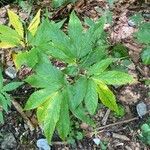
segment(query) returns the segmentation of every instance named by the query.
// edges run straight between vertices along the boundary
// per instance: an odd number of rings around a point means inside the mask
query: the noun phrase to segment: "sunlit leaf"
[[[60,115],[61,102],[63,99],[62,100],[62,96],[61,94],[57,94],[53,99],[49,100],[49,103],[47,109],[47,115],[45,116],[44,123],[44,132],[46,137],[50,144],[52,137],[52,136],[55,130],[56,125],[59,119]]]
[[[132,83],[134,80],[132,76],[126,73],[119,71],[106,71],[104,72],[99,75],[94,77],[95,78],[96,78],[101,81],[105,83],[105,84],[114,85],[121,85],[125,84]]]
[[[120,112],[118,110],[118,106],[117,105],[115,96],[111,90],[107,87],[107,85],[102,82],[96,82],[98,86],[97,87],[97,91],[99,95],[99,97],[101,101],[105,106],[114,111],[117,113]]]
[[[9,20],[11,24],[18,33],[23,39],[24,36],[24,31],[22,23],[19,18],[19,16],[12,11],[10,10],[8,10],[8,12]]]
[[[33,36],[34,36],[37,30],[40,23],[40,15],[41,9],[40,9],[35,16],[29,25],[28,29]]]

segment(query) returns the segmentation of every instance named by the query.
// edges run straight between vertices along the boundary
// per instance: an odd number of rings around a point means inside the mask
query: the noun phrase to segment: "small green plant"
[[[26,103],[25,110],[37,109],[37,117],[39,122],[42,126],[44,130],[45,135],[50,143],[54,130],[56,129],[63,140],[67,139],[70,131],[70,115],[74,115],[75,117],[88,124],[94,125],[91,116],[95,113],[97,106],[99,98],[103,104],[109,108],[119,114],[118,106],[116,102],[115,96],[112,92],[107,85],[120,85],[129,83],[133,82],[133,78],[129,75],[123,72],[108,69],[112,63],[114,63],[119,59],[112,58],[107,56],[106,50],[108,46],[105,40],[105,34],[103,29],[105,21],[105,16],[101,18],[98,22],[91,25],[88,30],[84,31],[84,29],[78,17],[72,11],[70,18],[68,26],[68,34],[66,34],[60,30],[58,26],[53,23],[47,21],[42,23],[34,39],[34,41],[38,48],[46,51],[47,56],[44,54],[39,56],[39,61],[34,68],[35,74],[28,77],[25,81],[34,87],[39,89],[31,95]],[[47,55],[50,55],[54,59],[64,62],[64,68],[59,69],[51,63]]]
[[[3,123],[4,123],[3,115],[3,111],[8,112],[8,107],[12,106],[11,105],[11,98],[9,94],[7,93],[14,90],[23,84],[23,82],[12,82],[8,84],[4,85],[3,84],[3,78],[1,68],[0,70],[0,122]]]
[[[51,36],[46,37],[47,35],[46,31],[48,30],[49,32],[49,26],[48,19],[45,19],[39,28],[38,27],[40,23],[40,14],[41,10],[39,10],[27,28],[24,27],[22,22],[18,15],[13,12],[14,11],[8,10],[9,21],[11,25],[14,28],[11,28],[5,25],[0,25],[0,48],[5,48],[3,49],[18,47],[19,49],[20,50],[15,53],[13,53],[13,60],[17,69],[18,69],[22,66],[20,65],[26,65],[32,68],[33,67],[35,66],[38,61],[38,57],[40,57],[40,54],[45,52],[44,46],[45,48],[47,44],[47,40],[50,41],[51,41]],[[64,22],[64,20],[56,24],[58,28],[59,27],[60,28]],[[37,29],[38,30],[39,30],[37,34],[38,35],[36,35]],[[54,22],[51,22],[51,24],[54,24]],[[36,36],[36,38],[35,39],[35,34]],[[42,41],[43,43],[40,42]],[[41,48],[42,46],[42,50]]]
[[[55,8],[57,8],[65,4],[72,3],[76,2],[78,0],[52,0],[52,6]]]
[[[141,128],[141,133],[140,138],[145,144],[150,145],[150,128],[149,124],[146,123],[142,125]]]
[[[33,19],[26,30],[26,27],[25,29],[22,22],[18,15],[13,12],[14,11],[8,10],[8,14],[10,25],[13,27],[11,28],[5,25],[0,25],[0,48],[5,48],[3,49],[10,48],[19,47],[20,51],[17,55],[15,54],[13,54],[14,63],[15,63],[17,69],[21,68],[20,67],[18,62],[15,61],[17,56],[19,62],[19,57],[21,61],[21,62],[25,64],[27,63],[30,67],[31,66],[35,63],[36,60],[32,61],[32,64],[31,61],[26,61],[26,59],[31,59],[31,55],[33,59],[33,53],[35,50],[35,48],[32,48],[31,44],[30,46],[30,39],[34,37],[37,30],[38,26],[40,22],[40,10],[38,11],[36,15]],[[23,56],[25,58],[22,60]],[[31,50],[28,48],[31,47]],[[23,52],[21,51],[23,48]]]
[[[133,82],[133,78],[129,75],[121,71],[111,70],[110,65],[117,62],[120,58],[111,58],[107,53],[107,49],[109,46],[106,40],[106,34],[103,29],[106,21],[106,16],[101,17],[96,23],[91,22],[87,30],[84,29],[81,22],[74,12],[71,13],[67,33],[64,33],[60,28],[63,22],[55,23],[51,21],[51,23],[47,18],[43,20],[39,27],[39,11],[28,28],[29,32],[25,37],[21,22],[17,20],[20,18],[13,13],[13,17],[9,17],[11,23],[15,30],[3,25],[0,25],[0,35],[4,36],[6,40],[1,40],[1,46],[4,45],[4,48],[9,47],[14,47],[21,44],[24,50],[15,55],[13,59],[17,68],[21,68],[21,65],[26,65],[33,68],[34,74],[24,80],[33,87],[37,89],[29,98],[25,106],[25,110],[37,109],[37,116],[39,123],[43,128],[45,135],[50,143],[55,129],[63,140],[66,140],[70,132],[70,116],[74,116],[87,124],[94,125],[92,118],[97,108],[98,100],[99,98],[105,106],[119,114],[119,111],[115,96],[108,86],[113,85],[121,85]],[[64,64],[63,68],[59,68],[51,63],[50,59],[60,61]],[[11,41],[11,39],[12,35],[15,40]],[[10,31],[14,34],[11,35],[8,31]],[[16,39],[17,39],[17,43],[13,43]],[[6,31],[1,30],[2,28]]]
[[[138,42],[139,42],[144,45],[143,52],[142,50],[141,57],[142,61],[145,65],[149,65],[150,63],[150,23],[148,22],[144,22],[144,20],[141,14],[136,14],[138,15],[134,15],[131,19],[133,19],[133,20],[136,24],[139,30],[138,31],[135,35],[136,38]]]
[[[22,23],[18,15],[16,15],[13,11],[9,10],[8,11],[8,15],[10,23],[13,28],[13,29],[9,27],[4,25],[0,25],[0,48],[11,48],[19,46],[22,46],[24,49],[28,43],[27,34],[29,34],[29,33],[33,36],[34,36],[37,30],[37,28],[40,22],[40,9],[29,25],[27,31],[28,29],[28,33],[26,33]]]

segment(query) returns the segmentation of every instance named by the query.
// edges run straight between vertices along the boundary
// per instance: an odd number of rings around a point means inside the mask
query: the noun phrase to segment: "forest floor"
[[[127,68],[129,73],[133,75],[137,80],[138,82],[131,85],[127,85],[119,87],[120,88],[115,87],[114,91],[117,97],[118,102],[125,108],[125,114],[121,117],[116,116],[113,112],[102,106],[98,110],[94,118],[97,126],[96,125],[97,130],[96,137],[90,127],[83,123],[79,124],[80,128],[78,130],[82,129],[86,136],[81,140],[76,141],[72,144],[68,144],[60,140],[56,133],[53,138],[51,149],[54,150],[90,150],[103,149],[105,148],[109,150],[146,150],[150,149],[149,147],[142,142],[139,138],[140,130],[140,126],[147,121],[149,121],[149,113],[142,118],[139,118],[136,108],[137,104],[144,102],[146,105],[149,112],[150,108],[150,97],[149,93],[150,91],[149,86],[145,84],[144,79],[150,78],[150,67],[142,64],[141,61],[140,54],[142,50],[142,45],[136,42],[133,37],[133,33],[137,31],[136,27],[130,24],[130,17],[138,12],[150,14],[150,3],[142,2],[141,3],[135,0],[121,0],[115,4],[111,9],[113,16],[113,24],[111,25],[107,24],[105,29],[109,34],[110,36],[108,40],[113,45],[120,43],[124,45],[130,57],[131,64]],[[30,118],[31,124],[37,125],[37,123],[34,111],[25,113],[25,116],[18,111],[22,108],[33,89],[26,85],[21,88],[15,92],[11,93],[15,99],[14,104],[9,112],[5,116],[5,123],[2,125],[0,125],[0,141],[1,149],[5,150],[9,149],[18,150],[37,150],[36,143],[38,139],[44,137],[41,131],[37,126],[37,129],[32,131],[30,129],[30,123],[25,121],[25,117]],[[75,10],[82,21],[84,17],[89,17],[94,20],[97,20],[102,14],[101,12],[106,9],[108,5],[105,0],[89,0],[85,2],[81,0],[74,5],[73,4],[69,4],[54,10],[51,8],[48,0],[44,0],[32,6],[31,13],[36,12],[40,7],[44,11],[46,7],[51,13],[49,18],[53,20],[58,20],[68,18],[71,11]],[[7,12],[6,9],[11,8],[21,16],[23,20],[28,20],[29,14],[19,6],[15,4],[9,4],[5,6],[1,6],[0,11],[0,24],[7,24],[8,22]],[[11,55],[9,49],[4,51],[0,50],[1,59],[6,69],[13,66]],[[18,72],[16,78],[22,78],[31,72],[26,68]],[[94,138],[98,138],[102,141],[103,145],[96,145],[93,140]],[[12,80],[6,72],[5,77],[6,80]]]

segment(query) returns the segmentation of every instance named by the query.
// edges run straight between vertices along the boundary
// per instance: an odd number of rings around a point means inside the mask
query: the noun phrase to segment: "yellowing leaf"
[[[19,16],[12,11],[10,10],[8,10],[8,12],[9,20],[11,24],[18,33],[22,38],[24,37],[24,33],[23,26],[19,18]]]
[[[0,48],[12,48],[16,46],[15,44],[11,44],[6,42],[0,42]]]
[[[118,110],[118,105],[117,105],[115,96],[111,90],[110,90],[106,84],[100,81],[96,80],[95,80],[98,86],[97,87],[97,91],[100,99],[103,104],[111,110],[116,111],[114,112],[119,113]]]
[[[28,29],[31,33],[33,36],[34,36],[37,30],[38,26],[40,22],[40,16],[41,8],[37,13],[36,15],[33,19],[29,25]]]

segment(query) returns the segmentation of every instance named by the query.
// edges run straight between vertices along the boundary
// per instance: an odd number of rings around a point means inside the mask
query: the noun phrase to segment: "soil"
[[[54,150],[97,150],[102,149],[102,146],[94,144],[93,138],[100,138],[104,145],[108,145],[106,149],[111,150],[149,150],[150,148],[142,142],[139,138],[140,131],[140,127],[149,117],[149,113],[142,118],[136,118],[135,120],[125,123],[125,121],[133,118],[138,117],[136,107],[138,103],[143,102],[147,105],[148,110],[150,110],[150,99],[149,94],[150,90],[143,80],[150,78],[150,66],[142,65],[139,55],[140,55],[142,46],[136,42],[133,38],[133,34],[136,30],[135,26],[131,28],[127,22],[129,20],[129,16],[138,12],[146,13],[150,13],[150,6],[148,2],[144,2],[133,0],[122,0],[115,3],[114,7],[111,8],[113,13],[113,19],[114,21],[112,26],[106,24],[106,30],[110,36],[108,40],[112,45],[118,42],[122,43],[126,46],[131,59],[132,63],[130,67],[128,67],[128,72],[134,76],[137,80],[137,82],[131,85],[127,85],[120,87],[112,87],[113,90],[117,97],[118,103],[122,105],[125,109],[126,114],[122,117],[117,116],[112,112],[111,112],[105,107],[100,105],[94,118],[96,123],[96,128],[105,127],[99,130],[96,135],[92,129],[84,123],[79,123],[80,129],[82,129],[86,136],[81,140],[75,141],[74,144],[69,144],[62,142],[55,132],[52,142],[51,149]],[[43,133],[39,127],[38,127],[34,111],[25,112],[27,117],[29,118],[36,130],[30,131],[32,130],[13,104],[10,110],[5,116],[5,123],[2,125],[0,125],[0,149],[9,150],[34,150],[38,149],[36,145],[37,140],[44,137]],[[72,10],[75,10],[82,21],[86,17],[90,17],[91,19],[96,20],[102,15],[101,11],[106,9],[108,6],[107,2],[103,0],[92,0],[86,1],[82,0],[78,1],[75,5],[71,4],[66,5],[59,8],[55,10],[50,7],[50,3],[48,0],[44,0],[34,4],[33,4],[31,13],[40,8],[42,8],[43,12],[46,7],[52,14],[49,18],[55,20],[60,20],[64,18],[68,18],[69,15]],[[8,23],[8,19],[6,13],[6,8],[11,8],[19,14],[24,20],[28,20],[29,17],[27,13],[22,10],[22,8],[13,3],[11,4],[8,2],[7,4],[2,2],[0,6],[0,24],[4,24]],[[34,89],[28,86],[29,85],[24,85],[13,93],[9,93],[15,98],[19,106],[20,104],[22,109],[27,99]],[[5,67],[10,66],[12,63],[9,50],[4,52],[0,50],[1,61]],[[23,79],[32,72],[29,68],[22,68],[22,70],[17,73],[17,79]],[[104,126],[119,122],[124,120],[124,123],[118,123],[118,125],[113,125],[107,128]],[[63,64],[54,61],[55,65],[59,67],[63,66]],[[5,75],[5,80],[7,81],[12,80]]]

